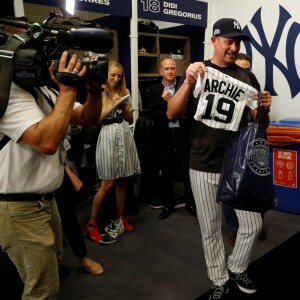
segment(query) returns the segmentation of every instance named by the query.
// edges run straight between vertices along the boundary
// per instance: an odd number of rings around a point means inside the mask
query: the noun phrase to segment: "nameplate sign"
[[[206,2],[204,2],[193,0],[174,0],[170,1],[144,0],[138,0],[138,14],[139,18],[143,18],[152,20],[156,20],[168,22],[178,23],[182,24],[203,27],[207,27],[207,12],[208,6]]]
[[[138,0],[138,18],[170,22],[202,27],[207,27],[207,17],[208,3],[195,0],[174,0],[170,1],[154,0]],[[126,17],[132,17],[132,0],[75,0],[75,11],[87,11]],[[60,2],[62,7],[66,1],[48,0],[22,0],[27,3],[50,6],[54,8],[58,8]]]
[[[105,14],[109,14],[119,16],[131,17],[132,13],[132,7],[131,0],[75,0],[75,11],[85,11],[96,12]],[[64,9],[65,0],[61,1],[55,0],[23,0],[23,2],[41,5],[52,6],[53,8],[57,8],[61,5]]]

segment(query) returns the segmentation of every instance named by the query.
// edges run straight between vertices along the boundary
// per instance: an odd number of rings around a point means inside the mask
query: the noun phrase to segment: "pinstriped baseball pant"
[[[222,220],[222,206],[216,202],[217,189],[220,177],[220,173],[211,173],[196,171],[190,168],[190,177],[192,189],[197,209],[197,214],[201,232],[204,252],[208,275],[213,284],[218,285],[223,285],[228,281],[229,277],[227,269],[234,273],[243,273],[248,267],[253,249],[256,242],[262,226],[262,222],[261,213],[238,210],[235,209],[239,222],[239,228],[235,245],[232,252],[229,256],[226,263],[225,252],[221,230]]]

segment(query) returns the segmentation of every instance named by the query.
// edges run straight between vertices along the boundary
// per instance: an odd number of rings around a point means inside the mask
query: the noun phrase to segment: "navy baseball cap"
[[[250,36],[247,35],[242,33],[240,24],[237,20],[229,18],[222,18],[215,22],[213,26],[213,36],[219,37],[238,38],[239,38],[244,41],[249,41],[251,40]]]

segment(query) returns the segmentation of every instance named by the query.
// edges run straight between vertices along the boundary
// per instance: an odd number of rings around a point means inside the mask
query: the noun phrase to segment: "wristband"
[[[104,90],[104,88],[96,88],[92,89],[88,89],[88,92],[93,95],[97,95],[101,94]]]
[[[63,84],[67,86],[78,87],[83,81],[82,77],[78,76],[77,74],[73,74],[64,72],[57,72],[55,76],[57,81],[58,81]]]

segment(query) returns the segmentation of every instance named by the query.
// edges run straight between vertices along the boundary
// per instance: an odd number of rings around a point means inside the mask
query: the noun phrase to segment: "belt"
[[[122,123],[124,119],[122,118],[113,118],[111,119],[104,119],[102,123],[102,125],[109,125],[115,123]]]
[[[51,193],[45,194],[27,193],[18,193],[4,194],[0,194],[0,201],[32,201],[47,200],[51,200],[55,195],[55,193],[53,192]]]

